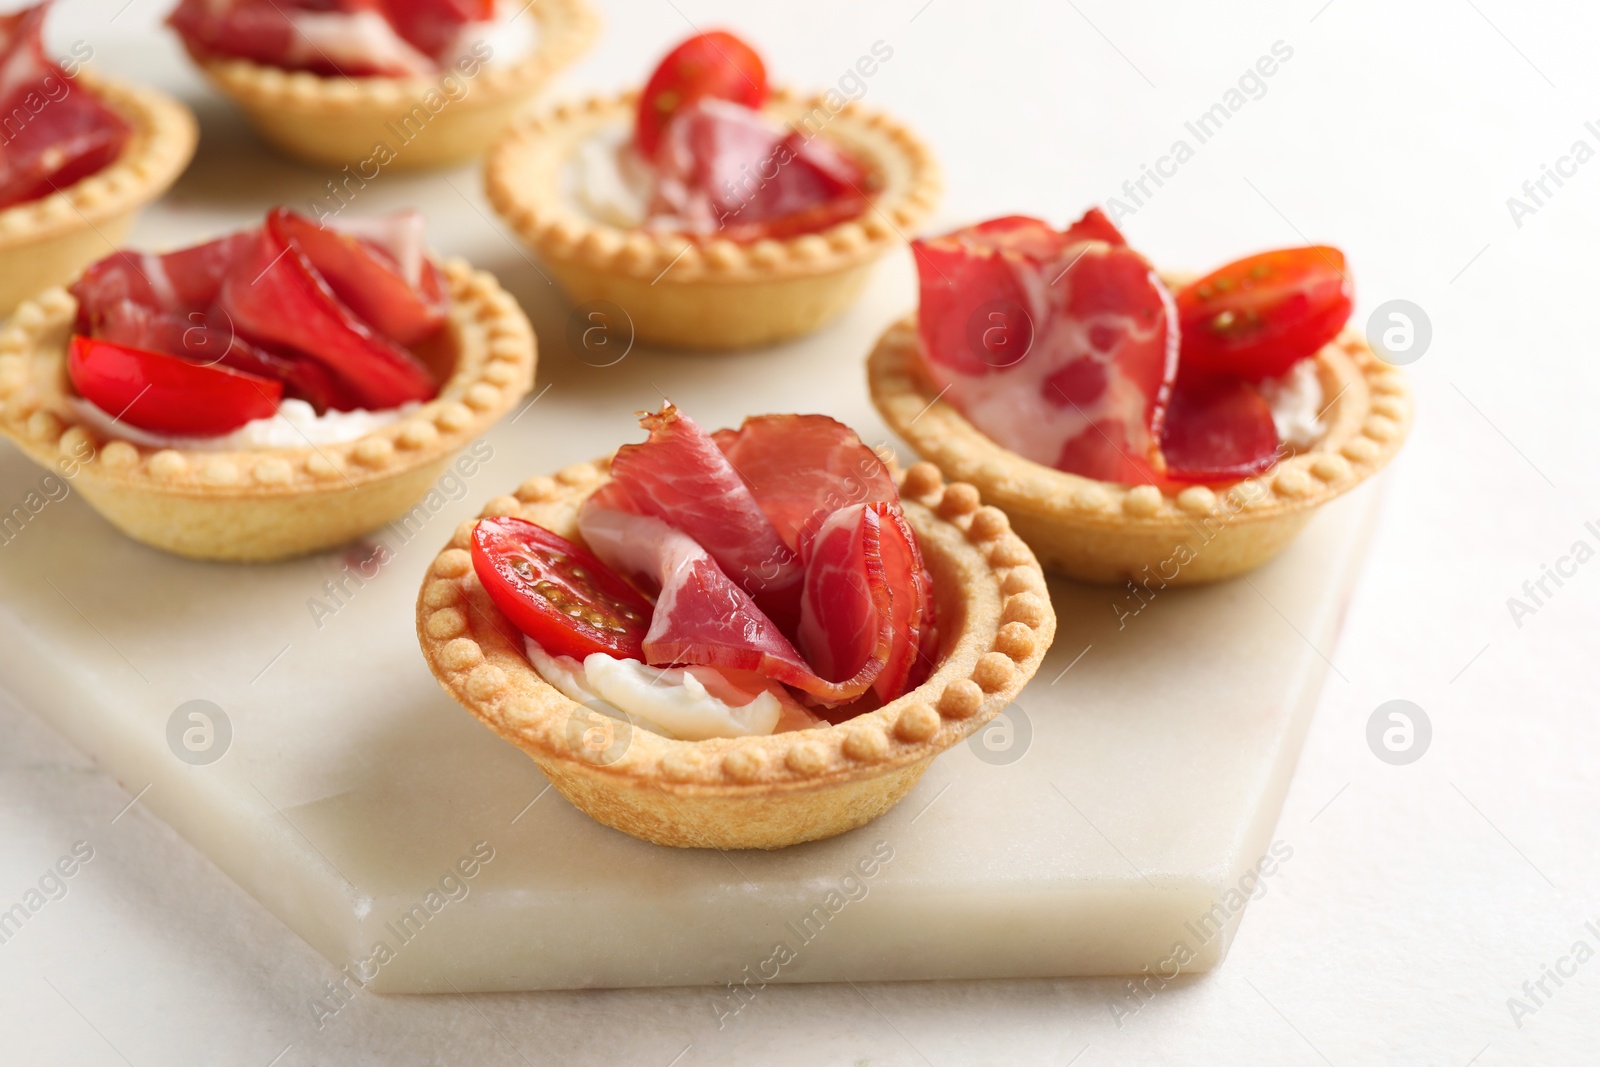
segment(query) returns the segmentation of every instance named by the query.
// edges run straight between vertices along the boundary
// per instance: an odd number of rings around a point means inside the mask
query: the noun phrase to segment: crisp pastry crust
[[[72,484],[108,521],[136,540],[191,558],[247,562],[278,559],[338,545],[403,516],[427,492],[453,454],[505,414],[531,386],[536,356],[533,331],[516,301],[487,272],[476,272],[462,259],[441,264],[451,299],[446,335],[455,363],[438,396],[401,421],[348,442],[291,449],[199,451],[146,447],[104,436],[80,422],[70,405],[65,353],[78,305],[67,291],[55,288],[20,306],[0,335],[0,430],[39,464],[52,468],[63,462],[77,468]]]
[[[380,142],[394,149],[392,161],[381,163],[383,169],[423,169],[460,163],[481,155],[492,139],[554,75],[585,53],[599,34],[599,17],[585,0],[540,0],[524,9],[538,23],[538,38],[532,53],[511,64],[486,63],[470,80],[456,74],[468,92],[433,111],[423,104],[430,94],[441,96],[441,83],[448,71],[429,78],[323,77],[306,71],[289,71],[240,59],[220,59],[191,54],[208,78],[244,111],[259,134],[283,153],[308,162],[341,166],[372,160]],[[424,112],[413,124],[424,132],[413,141],[398,145],[395,129],[420,106]]]
[[[1202,583],[1237,575],[1264,563],[1291,541],[1314,510],[1379,470],[1401,447],[1412,421],[1412,400],[1401,373],[1378,358],[1358,332],[1348,328],[1315,356],[1324,397],[1333,397],[1322,417],[1327,431],[1311,449],[1284,458],[1264,474],[1223,487],[1192,486],[1170,495],[1153,486],[1132,487],[1094,480],[1040,465],[999,446],[975,427],[934,387],[923,366],[914,314],[889,328],[869,357],[867,369],[871,399],[890,427],[949,477],[969,481],[1003,511],[1048,569],[1079,580],[1112,583],[1155,579],[1166,585]]]
[[[908,792],[938,753],[966,738],[1013,700],[1036,670],[1053,638],[1056,623],[1039,563],[997,508],[982,506],[972,485],[944,484],[937,468],[922,462],[901,475],[902,503],[933,576],[941,642],[940,664],[925,683],[899,699],[842,724],[766,736],[680,742],[591,712],[547,684],[526,661],[521,636],[495,607],[474,573],[469,550],[472,522],[464,523],[427,571],[417,603],[417,629],[424,656],[443,689],[503,738],[523,749],[569,800],[599,822],[648,841],[680,847],[777,848],[843,833],[876,818]],[[519,516],[575,538],[578,506],[609,477],[604,460],[529,480],[514,495],[492,499],[481,514]]]
[[[875,171],[880,187],[870,207],[859,217],[814,234],[742,244],[724,239],[694,241],[684,235],[619,229],[593,219],[574,203],[563,176],[581,145],[604,130],[626,128],[633,120],[638,94],[632,91],[560,106],[515,125],[490,149],[485,168],[486,191],[493,206],[536,252],[574,303],[609,300],[627,311],[638,339],[651,344],[708,349],[746,348],[804,334],[842,312],[857,298],[876,259],[920,226],[938,200],[942,181],[931,150],[914,132],[887,115],[850,103],[819,125],[821,134],[850,150]],[[821,95],[803,96],[782,90],[775,92],[766,110],[790,122],[829,112]]]
[[[128,123],[132,134],[121,156],[103,170],[48,196],[0,210],[0,315],[9,314],[21,301],[46,287],[70,281],[89,263],[113,251],[130,226],[138,210],[164,193],[185,169],[193,155],[198,137],[195,119],[185,106],[154,89],[103,81],[86,69],[75,78],[76,85],[100,98]]]

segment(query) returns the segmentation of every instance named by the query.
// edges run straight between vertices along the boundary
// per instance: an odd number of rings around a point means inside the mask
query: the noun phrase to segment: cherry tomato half
[[[639,98],[636,128],[636,144],[647,159],[655,157],[666,124],[681,106],[708,97],[731,101],[752,108],[760,108],[768,98],[769,90],[764,63],[752,48],[734,35],[719,30],[685,39],[664,58],[648,80]]]
[[[213,436],[228,433],[255,419],[270,417],[277,412],[284,388],[279,381],[217,365],[202,365],[170,355],[75,335],[70,341],[67,365],[69,378],[79,394],[105,411],[142,430],[176,436]]]
[[[539,643],[548,653],[580,659],[597,652],[620,658],[643,659],[642,642],[650,625],[653,608],[646,598],[587,550],[533,523],[508,516],[482,519],[473,530],[472,557],[477,576],[498,608],[523,633]]]
[[[1339,333],[1352,311],[1352,288],[1342,251],[1324,245],[1267,252],[1238,260],[1181,289],[1176,295],[1181,331],[1180,363],[1185,369],[1212,374],[1234,374],[1255,381],[1284,374],[1297,360],[1310,356]]]

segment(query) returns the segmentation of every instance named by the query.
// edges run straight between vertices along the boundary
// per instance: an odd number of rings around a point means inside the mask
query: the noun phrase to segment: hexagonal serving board
[[[492,990],[636,985],[1062,975],[1131,972],[1168,958],[1175,941],[1191,945],[1190,970],[1217,962],[1241,916],[1228,892],[1263,854],[1314,705],[1374,498],[1368,489],[1320,514],[1289,553],[1250,578],[1206,589],[1160,591],[1134,616],[1119,592],[1055,582],[1050,590],[1062,622],[1055,649],[1005,721],[940,758],[904,802],[879,821],[843,837],[768,854],[667,850],[636,841],[585,818],[547,786],[534,765],[446,699],[422,664],[412,629],[412,604],[422,569],[473,503],[517,482],[558,418],[492,434],[496,456],[464,497],[405,541],[388,531],[393,558],[368,579],[353,554],[255,568],[202,564],[168,557],[125,540],[73,496],[50,502],[0,548],[0,664],[5,686],[118,776],[125,786],[347,974],[381,991]],[[43,474],[9,448],[0,459],[0,501],[22,500]]]

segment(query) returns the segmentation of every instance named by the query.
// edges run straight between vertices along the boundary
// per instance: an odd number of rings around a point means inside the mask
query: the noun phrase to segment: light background
[[[1123,229],[1157,263],[1198,269],[1262,248],[1325,240],[1345,248],[1357,279],[1358,323],[1386,299],[1411,299],[1432,319],[1433,345],[1411,369],[1419,423],[1388,480],[1386,510],[1334,659],[1347,680],[1331,676],[1275,836],[1294,841],[1295,856],[1248,911],[1230,957],[1216,972],[1169,988],[1119,1028],[1107,1007],[1121,986],[1115,979],[769,988],[720,1035],[704,989],[382,999],[366,993],[319,1032],[306,1005],[335,970],[155,818],[137,807],[107,824],[133,797],[20,708],[0,707],[0,901],[16,900],[75,839],[93,839],[97,858],[0,955],[0,1060],[76,1064],[542,1063],[979,1064],[1592,1064],[1600,1025],[1600,963],[1590,962],[1517,1028],[1505,1003],[1572,946],[1600,916],[1600,782],[1593,674],[1600,565],[1585,566],[1518,627],[1505,602],[1600,523],[1592,431],[1597,379],[1593,250],[1600,235],[1600,159],[1592,160],[1518,227],[1505,202],[1581,138],[1600,150],[1600,81],[1591,52],[1600,20],[1592,6],[1484,0],[1180,3],[703,3],[692,0],[609,0],[604,40],[556,89],[558,96],[637,82],[662,49],[697,26],[728,25],[758,44],[777,80],[805,87],[829,84],[880,38],[895,55],[870,82],[866,100],[905,117],[935,143],[949,187],[936,227],[1016,211],[1064,222],[1140,173],[1279,39],[1294,57]],[[167,0],[64,0],[53,21],[53,42],[90,41],[102,71],[143,76],[194,97],[203,90],[175,47],[154,30]],[[1374,707],[1394,697],[1416,701],[1433,721],[1433,746],[1417,764],[1391,768],[1368,751],[1364,729]],[[208,134],[235,121],[216,107],[205,113]],[[903,263],[888,274],[914,300]]]

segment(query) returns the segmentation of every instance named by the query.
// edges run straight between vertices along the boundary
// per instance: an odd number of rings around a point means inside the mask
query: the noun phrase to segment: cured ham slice
[[[898,490],[885,462],[863,444],[853,430],[822,415],[770,415],[747,418],[739,430],[720,430],[713,436],[749,486],[781,537],[808,562],[799,636],[801,648],[823,676],[830,674],[811,653],[811,647],[829,643],[807,628],[807,608],[813,623],[829,617],[811,597],[813,586],[812,558],[827,558],[810,547],[819,530],[830,524],[836,535],[842,523],[865,524],[865,511],[874,511],[879,528],[876,537],[886,587],[889,591],[891,641],[884,670],[873,687],[885,703],[916,685],[931,664],[923,650],[932,638],[933,618],[931,583],[915,539],[900,508]],[[865,577],[850,591],[857,605],[862,602],[861,589],[866,586]],[[865,658],[859,649],[844,658],[853,661]],[[846,600],[842,610],[848,619],[854,609]],[[864,576],[868,566],[863,559],[856,572]]]
[[[658,606],[657,619],[676,619],[651,628],[646,657],[692,656],[685,662],[786,672],[767,675],[830,703],[858,697],[870,686],[882,702],[901,695],[924,668],[933,625],[932,586],[887,468],[849,428],[824,416],[759,416],[713,437],[671,405],[642,419],[651,440],[621,449],[611,463],[612,481],[593,494],[581,515],[582,531],[622,542],[615,525],[597,526],[599,514],[657,518],[687,538],[682,553],[691,545],[719,565],[714,580],[699,563],[676,565],[694,576],[692,605],[709,610],[709,620],[690,610],[679,616]],[[589,541],[596,555],[612,565],[669,589],[657,548],[641,558],[625,558],[622,545],[604,550]],[[834,690],[792,680],[793,665],[783,647],[798,648],[797,659]],[[730,632],[745,632],[766,661],[754,666],[747,648],[730,662],[728,648],[743,648]],[[730,601],[720,581],[749,596],[755,621]],[[781,569],[783,583],[729,581],[739,572],[762,579]],[[715,646],[717,659],[695,659],[697,641]],[[751,561],[782,560],[781,567],[752,569]],[[650,525],[626,527],[651,542]],[[767,644],[775,634],[785,646]]]
[[[446,320],[447,299],[439,271],[421,254],[415,213],[363,223],[358,233],[324,228],[281,209],[270,214],[266,226],[163,255],[119,251],[91,265],[71,288],[79,303],[78,330],[85,334],[202,363],[214,363],[280,380],[289,396],[306,400],[319,410],[393,407],[411,400],[428,400],[438,391],[430,373],[405,347],[435,334]]]
[[[314,360],[271,352],[242,339],[224,323],[207,318],[202,312],[190,312],[188,317],[155,311],[131,300],[122,300],[103,310],[92,336],[129,347],[172,355],[205,365],[218,365],[280,381],[287,397],[305,400],[318,411],[356,407],[347,391],[327,369]]]
[[[419,51],[439,61],[444,61],[463,39],[463,30],[475,23],[487,23],[495,17],[495,0],[384,0],[379,6],[396,32]]]
[[[44,197],[104,169],[119,157],[131,132],[126,122],[107,105],[81,87],[45,55],[41,31],[50,5],[48,1],[0,18],[0,147],[0,209]]]
[[[1280,441],[1270,406],[1257,385],[1240,378],[1215,378],[1206,375],[1179,374],[1163,429],[1162,448],[1167,466],[1165,477],[1170,482],[1218,484],[1249,477],[1267,470],[1277,461]]]
[[[728,101],[706,98],[678,110],[668,125],[658,150],[648,226],[693,234],[716,235],[735,241],[780,238],[815,232],[860,215],[868,207],[868,175],[856,161],[822,139],[779,129],[758,111]]]
[[[232,262],[255,243],[258,231],[248,231],[163,255],[121,251],[92,264],[70,288],[79,303],[77,328],[80,333],[132,347],[169,354],[200,363],[220,365],[282,381],[286,396],[305,400],[318,410],[359,406],[326,368],[306,358],[271,351],[247,341],[213,305]]]
[[[427,369],[412,354],[368,325],[340,300],[283,224],[281,209],[272,214],[249,250],[234,262],[223,281],[217,304],[241,333],[261,342],[288,347],[322,362],[344,382],[362,408],[381,409],[433,398],[438,389]]]
[[[883,665],[871,687],[882,702],[892,701],[926,675],[928,666],[922,651],[932,623],[931,584],[914,537],[897,502],[882,501],[837,509],[823,521],[805,548],[806,576],[797,644],[809,662],[824,678],[853,676],[875,662]]]
[[[376,247],[392,259],[405,283],[414,287],[427,286],[427,269],[430,265],[426,252],[424,236],[427,221],[419,210],[400,210],[382,215],[356,216],[331,216],[319,221],[320,225],[357,238]]]
[[[289,70],[303,70],[322,75],[410,77],[435,73],[446,62],[468,26],[493,19],[493,0],[183,0],[167,19],[192,52],[203,57],[240,58]]]
[[[825,416],[774,415],[749,418],[740,428],[710,435],[670,405],[640,420],[651,435],[643,444],[624,446],[612,460],[612,481],[588,498],[579,525],[595,554],[611,566],[662,588],[645,651],[649,663],[692,663],[759,671],[831,705],[851,701],[872,688],[880,701],[893,700],[925,674],[934,623],[930,580],[886,465],[845,426]],[[640,520],[657,520],[673,537]]]
[[[1129,247],[1103,213],[1093,209],[1064,233],[1025,216],[1001,219],[914,244],[921,288],[920,333],[929,373],[974,425],[1002,446],[1036,462],[1089,477],[1131,484],[1156,481],[1163,464],[1159,447],[1162,420],[1177,365],[1179,339],[1174,301],[1145,259]]]
[[[883,669],[884,659],[873,659],[852,677],[833,682],[818,675],[772,621],[693,538],[656,517],[609,509],[591,497],[579,514],[579,528],[588,547],[601,560],[624,575],[659,588],[650,628],[643,643],[646,662],[659,666],[699,665],[754,672],[805,692],[824,704],[843,704],[863,695]]]
[[[885,461],[862,443],[854,431],[828,416],[783,414],[748,417],[738,430],[721,430],[713,435],[718,447],[748,486],[785,545],[799,553],[805,532],[814,528],[833,511],[852,504],[899,500],[898,492]]]
[[[160,255],[119,250],[91,265],[70,288],[79,303],[79,325],[86,332],[92,329],[104,310],[126,299],[157,312],[180,313],[204,309],[216,299],[228,269],[256,239],[257,230],[234,234],[183,250]]]
[[[882,703],[892,700],[922,683],[931,671],[937,644],[935,608],[932,592],[932,582],[913,532],[908,525],[898,502],[883,502],[869,506],[879,510],[882,517],[880,547],[886,582],[891,598],[890,622],[892,637],[885,669],[874,684],[874,689]]]
[[[448,306],[443,279],[436,267],[421,254],[417,233],[422,223],[420,213],[408,212],[386,217],[385,229],[395,231],[392,235],[370,228],[364,232],[387,235],[392,243],[380,244],[357,231],[343,232],[340,228],[320,226],[306,217],[275,211],[270,224],[281,226],[283,236],[297,244],[337,298],[377,331],[400,345],[414,345],[436,332],[445,322]]]
[[[612,481],[595,495],[602,506],[662,518],[701,544],[722,570],[781,625],[790,625],[796,616],[803,570],[792,547],[785,543],[743,479],[709,434],[669,402],[659,412],[643,416],[640,423],[651,435],[645,443],[620,447],[611,464]]]
[[[799,629],[799,645],[808,662],[825,679],[847,678],[869,668],[876,679],[888,661],[893,621],[881,542],[883,515],[868,505],[856,505],[833,512],[821,525],[807,547],[807,563]]]

